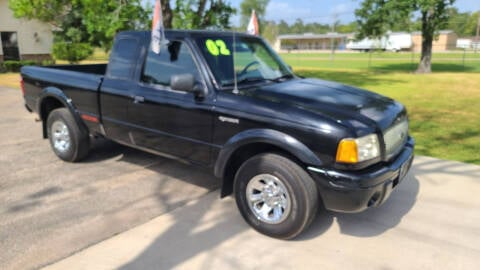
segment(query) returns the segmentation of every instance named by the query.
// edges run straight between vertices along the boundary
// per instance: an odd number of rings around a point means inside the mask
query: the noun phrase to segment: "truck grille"
[[[406,119],[388,128],[384,133],[385,153],[388,160],[399,152],[406,142],[408,138],[408,122]]]

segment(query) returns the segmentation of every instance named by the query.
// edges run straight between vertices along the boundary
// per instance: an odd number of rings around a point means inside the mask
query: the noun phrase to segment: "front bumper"
[[[388,198],[395,187],[402,181],[412,165],[414,154],[414,140],[410,137],[403,150],[399,153],[395,159],[385,164],[359,171],[342,171],[323,168],[308,167],[309,174],[316,180],[320,195],[326,208],[333,211],[344,212],[360,212],[370,207],[378,206],[384,203]]]

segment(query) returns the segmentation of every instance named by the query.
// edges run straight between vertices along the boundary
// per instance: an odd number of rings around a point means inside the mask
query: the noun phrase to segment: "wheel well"
[[[40,116],[43,123],[43,137],[47,139],[47,134],[46,123],[48,116],[49,115],[51,111],[56,110],[54,109],[65,107],[64,104],[57,99],[53,97],[47,97],[42,101],[40,109]]]
[[[233,188],[234,178],[237,171],[244,162],[250,158],[256,155],[263,153],[275,153],[284,156],[301,165],[303,164],[299,159],[287,151],[277,146],[266,143],[253,143],[241,147],[234,152],[230,157],[226,165],[225,170],[223,177],[223,183],[221,192],[221,196],[224,197],[229,195],[233,193]]]
[[[52,111],[58,108],[65,107],[62,102],[61,103],[58,99],[51,97],[46,97],[42,102],[40,110],[40,115],[42,120],[45,121],[50,113]]]

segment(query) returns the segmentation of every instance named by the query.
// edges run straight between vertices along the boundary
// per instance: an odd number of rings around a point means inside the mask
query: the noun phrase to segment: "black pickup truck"
[[[276,55],[263,39],[245,34],[226,32],[169,30],[158,54],[150,48],[150,32],[122,32],[117,35],[108,65],[75,65],[44,67],[24,67],[21,71],[23,92],[27,109],[38,114],[43,124],[43,137],[49,139],[54,152],[61,159],[72,162],[79,161],[88,155],[91,138],[101,136],[125,145],[192,164],[209,167],[222,182],[221,196],[227,196],[233,192],[240,212],[246,221],[257,231],[273,237],[288,239],[299,235],[315,218],[319,204],[332,211],[357,212],[382,204],[405,176],[412,164],[414,143],[408,132],[408,121],[405,107],[392,99],[370,92],[334,82],[299,77]]]

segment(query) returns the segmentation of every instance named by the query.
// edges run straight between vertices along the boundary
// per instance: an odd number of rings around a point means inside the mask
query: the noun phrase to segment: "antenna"
[[[236,46],[236,32],[234,29],[233,34],[233,49],[232,47],[233,53],[233,66],[234,84],[234,88],[232,92],[234,94],[238,94],[239,92],[237,85],[237,76],[235,68],[236,58],[236,52],[235,54]]]

